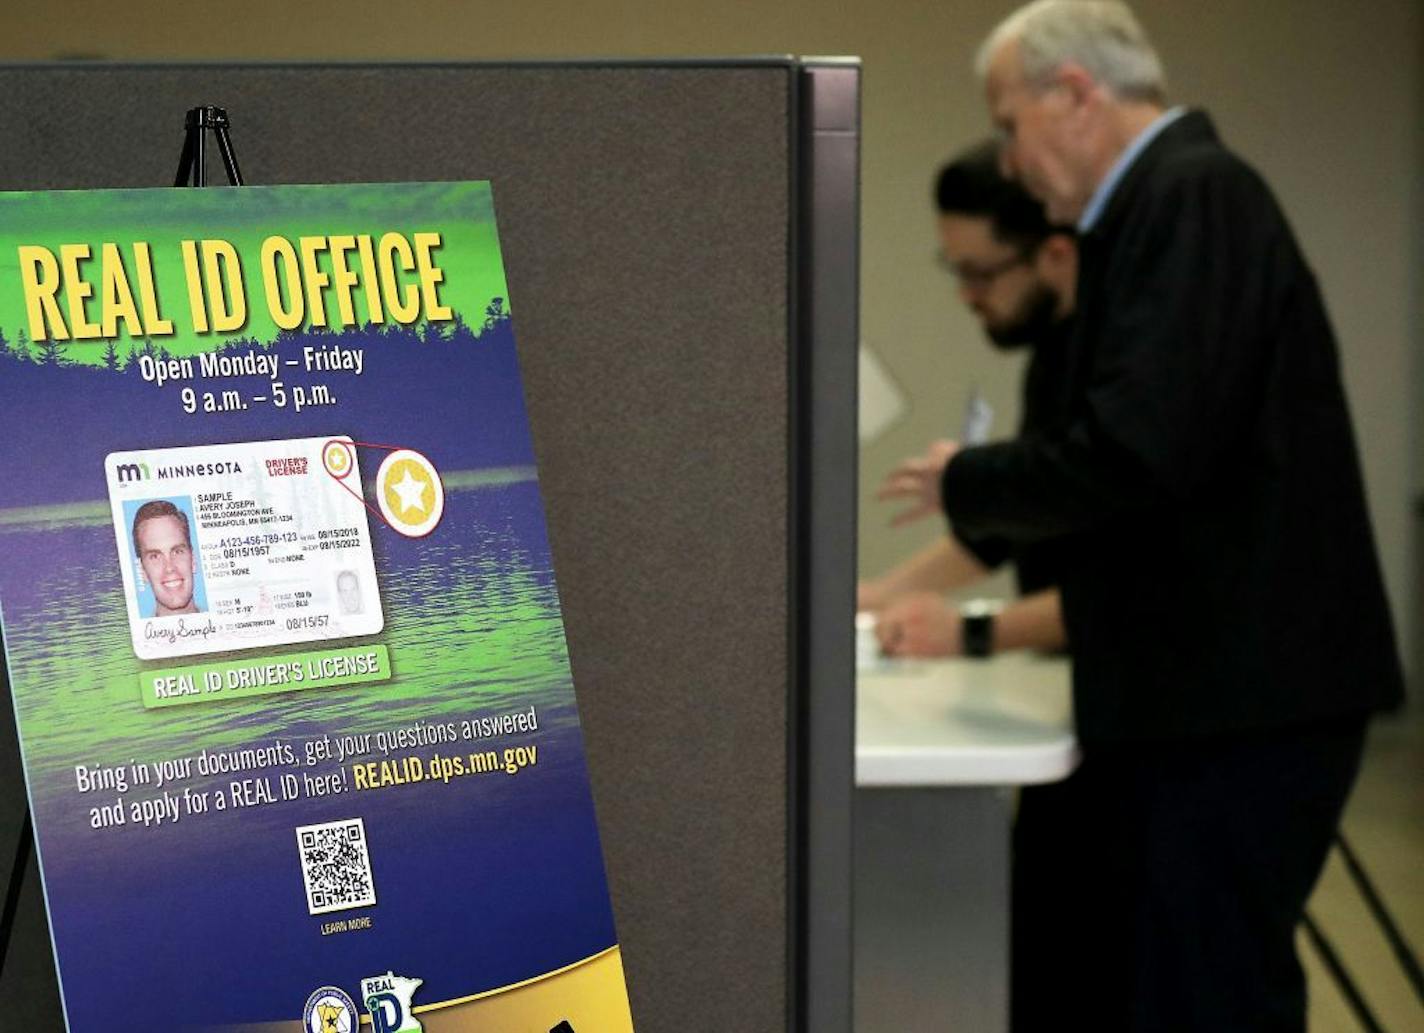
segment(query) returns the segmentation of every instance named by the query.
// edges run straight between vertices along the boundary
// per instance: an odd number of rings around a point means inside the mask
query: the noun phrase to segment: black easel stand
[[[208,187],[206,164],[207,146],[206,134],[211,131],[214,135],[231,186],[242,186],[243,182],[229,135],[230,123],[225,109],[213,106],[201,106],[187,111],[185,126],[186,134],[174,187]],[[31,815],[26,806],[8,885],[0,902],[0,968],[4,965],[8,953],[20,897],[21,883],[29,863],[33,845],[33,831]]]
[[[243,182],[229,136],[230,123],[225,109],[212,106],[191,108],[186,115],[186,134],[174,186],[208,187],[206,164],[206,133],[212,130],[222,157],[230,186],[242,186]]]

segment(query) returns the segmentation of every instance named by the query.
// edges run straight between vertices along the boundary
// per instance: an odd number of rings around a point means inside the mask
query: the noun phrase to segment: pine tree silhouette
[[[38,362],[43,365],[50,366],[57,366],[65,363],[60,348],[59,342],[52,338],[47,338],[38,344],[39,349]]]
[[[495,296],[485,310],[485,318],[482,329],[487,330],[491,329],[499,323],[507,319],[508,314],[504,307],[504,298]]]

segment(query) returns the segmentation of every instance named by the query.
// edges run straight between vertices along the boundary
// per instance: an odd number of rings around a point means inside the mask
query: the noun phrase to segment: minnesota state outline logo
[[[358,1033],[360,1023],[358,1010],[350,996],[338,987],[324,986],[315,991],[308,997],[303,1012],[303,1028],[306,1033]]]

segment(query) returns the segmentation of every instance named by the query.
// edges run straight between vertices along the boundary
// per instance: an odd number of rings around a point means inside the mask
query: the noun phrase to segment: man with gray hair
[[[1163,68],[1135,17],[1122,3],[1041,0],[1010,15],[987,40],[978,57],[990,112],[1002,136],[1001,164],[1044,203],[1052,220],[1075,223],[1081,235],[1077,319],[1064,375],[1071,416],[1061,433],[967,449],[945,441],[890,474],[881,496],[912,500],[912,514],[942,510],[958,533],[1058,544],[1062,608],[1073,658],[1075,718],[1084,761],[1069,781],[1024,792],[1015,837],[1013,1020],[1016,1032],[1083,1028],[1099,1031],[1304,1031],[1306,995],[1293,937],[1358,768],[1368,715],[1400,702],[1402,679],[1329,322],[1318,287],[1272,194],[1256,172],[1225,148],[1204,112],[1166,107]]]

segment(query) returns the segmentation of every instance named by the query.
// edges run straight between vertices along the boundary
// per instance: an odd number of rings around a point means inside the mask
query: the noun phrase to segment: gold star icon
[[[422,537],[434,529],[443,515],[444,490],[434,465],[424,456],[414,450],[402,449],[394,452],[385,459],[377,473],[377,499],[382,515],[393,529],[409,537]]]
[[[351,470],[354,458],[349,445],[341,441],[332,441],[327,443],[322,452],[322,461],[328,473],[339,480],[347,476]]]
[[[428,487],[428,482],[412,477],[411,468],[408,464],[403,470],[401,480],[390,483],[389,487],[399,499],[400,509],[403,514],[413,508],[423,516],[425,511],[422,499]]]

